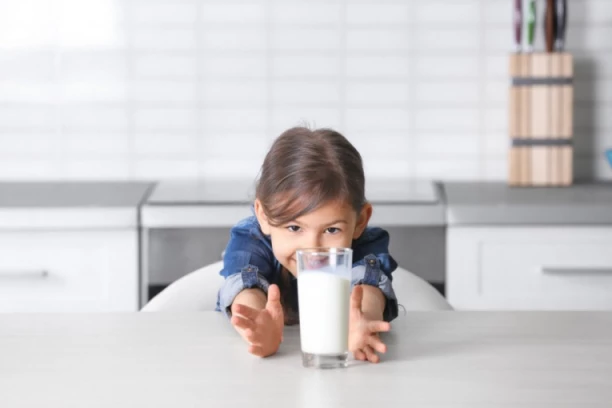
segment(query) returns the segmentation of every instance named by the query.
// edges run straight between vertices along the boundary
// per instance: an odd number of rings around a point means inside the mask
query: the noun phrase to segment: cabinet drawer
[[[138,302],[137,236],[135,231],[126,230],[116,231],[73,231],[21,231],[0,233],[0,312],[78,312],[133,311],[137,310]]]
[[[612,228],[448,228],[447,293],[450,303],[458,309],[501,309],[520,310],[530,309],[553,310],[612,310]]]

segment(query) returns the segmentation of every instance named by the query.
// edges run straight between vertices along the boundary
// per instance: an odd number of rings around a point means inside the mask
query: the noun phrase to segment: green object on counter
[[[529,3],[527,15],[527,42],[529,51],[533,51],[533,47],[535,35],[536,17],[536,0],[530,0]]]

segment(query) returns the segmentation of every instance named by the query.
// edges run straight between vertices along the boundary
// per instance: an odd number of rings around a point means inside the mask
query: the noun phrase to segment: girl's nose
[[[303,243],[309,248],[313,248],[320,247],[322,246],[322,242],[321,237],[319,234],[313,234],[308,236],[307,242]]]

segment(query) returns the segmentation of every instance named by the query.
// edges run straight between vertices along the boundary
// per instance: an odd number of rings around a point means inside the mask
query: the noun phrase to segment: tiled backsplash
[[[506,179],[508,54],[512,48],[512,0],[348,0],[342,1],[234,0],[21,0],[0,2],[0,179],[102,179],[254,176],[272,139],[286,128],[300,123],[334,127],[344,132],[362,152],[368,175],[430,177],[442,179]],[[612,0],[571,0],[569,6],[568,50],[576,56],[575,109],[576,176],[612,179],[603,151],[612,145]],[[537,30],[541,49],[541,25]]]

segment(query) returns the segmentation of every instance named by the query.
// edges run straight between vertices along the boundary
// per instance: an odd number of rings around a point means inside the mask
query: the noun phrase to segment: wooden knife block
[[[509,156],[509,167],[508,184],[514,186],[567,186],[573,183],[573,57],[567,53],[517,53],[510,55],[510,68],[511,84],[509,96],[509,133],[511,141]]]

